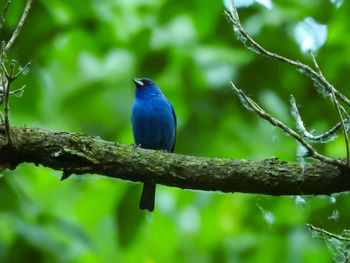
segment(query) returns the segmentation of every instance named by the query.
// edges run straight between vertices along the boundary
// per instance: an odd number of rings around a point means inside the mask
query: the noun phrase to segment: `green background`
[[[23,30],[7,57],[17,59],[20,66],[32,61],[31,71],[14,83],[15,88],[27,84],[23,97],[11,97],[11,121],[14,125],[83,133],[127,144],[133,143],[130,120],[134,88],[131,77],[148,77],[154,80],[174,106],[178,117],[176,153],[212,157],[239,158],[259,160],[276,156],[285,161],[296,161],[297,144],[294,140],[244,108],[228,85],[228,80],[233,80],[239,88],[243,89],[273,115],[294,128],[295,124],[290,112],[289,97],[294,94],[307,127],[321,133],[337,122],[337,114],[330,101],[317,93],[309,79],[291,67],[255,54],[248,50],[236,39],[231,25],[223,15],[224,6],[222,1],[184,0],[119,0],[111,1],[88,0],[36,0],[33,5]],[[158,186],[155,212],[151,214],[137,210],[142,185],[95,175],[73,176],[60,183],[61,172],[31,164],[22,164],[13,171],[3,171],[0,180],[0,262],[121,262],[333,262],[333,255],[323,240],[312,235],[304,224],[311,223],[336,233],[348,228],[350,220],[350,194],[313,197],[273,197],[241,193],[227,194],[187,190]],[[344,94],[349,95],[350,67],[350,2],[346,0],[339,9],[328,1],[275,0],[271,11],[258,4],[239,10],[244,25],[248,32],[267,49],[311,65],[309,56],[301,52],[293,37],[295,24],[309,16],[328,26],[328,39],[317,55],[325,76]],[[1,39],[6,41],[13,31],[24,7],[24,1],[13,1]],[[341,137],[333,142],[316,146],[321,152],[333,157],[344,157],[344,143]],[[333,243],[336,260],[342,260],[341,246]]]

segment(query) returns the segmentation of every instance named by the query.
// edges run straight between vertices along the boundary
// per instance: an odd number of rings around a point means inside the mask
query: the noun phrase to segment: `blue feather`
[[[133,79],[136,85],[135,98],[132,109],[132,127],[135,144],[141,146],[142,148],[162,150],[170,152],[174,151],[176,136],[176,128],[177,124],[176,115],[172,103],[168,100],[166,98],[161,91],[153,81],[144,77],[143,79]],[[140,206],[141,209],[147,209],[152,212],[154,208],[154,202],[155,186],[149,183],[145,183],[141,199]]]

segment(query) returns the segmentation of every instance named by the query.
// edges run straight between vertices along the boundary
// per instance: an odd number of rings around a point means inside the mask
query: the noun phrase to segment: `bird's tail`
[[[155,193],[156,185],[154,184],[148,183],[144,183],[143,188],[142,194],[140,202],[140,209],[143,210],[147,209],[148,211],[152,212],[154,209],[155,197]]]

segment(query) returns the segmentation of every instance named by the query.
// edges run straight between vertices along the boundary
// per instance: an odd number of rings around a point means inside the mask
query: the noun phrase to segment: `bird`
[[[174,152],[176,137],[177,120],[174,108],[172,104],[164,95],[155,83],[150,78],[133,78],[133,81],[136,85],[134,102],[132,106],[132,118],[131,116],[132,131],[135,145],[147,149],[162,150],[168,152]],[[148,182],[144,182],[142,193],[139,206],[141,210],[147,210],[151,212],[154,210],[155,194],[156,187],[155,184]]]

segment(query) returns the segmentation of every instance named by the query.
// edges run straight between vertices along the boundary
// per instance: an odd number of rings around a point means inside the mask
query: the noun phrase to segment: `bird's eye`
[[[143,79],[142,82],[146,85],[150,85],[151,84],[150,80],[146,79]]]

